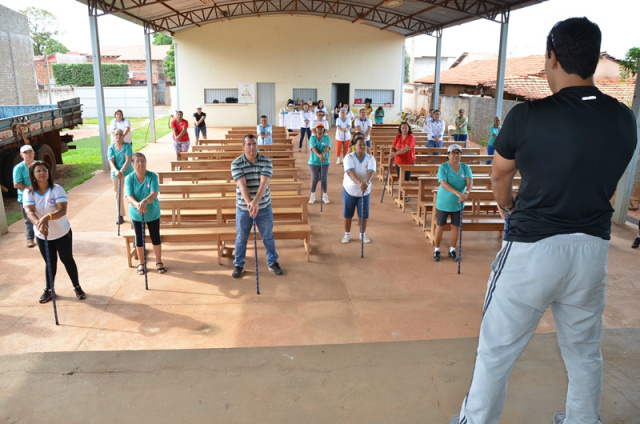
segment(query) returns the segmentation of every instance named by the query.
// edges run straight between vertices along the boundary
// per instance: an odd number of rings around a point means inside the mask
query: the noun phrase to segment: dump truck
[[[75,145],[70,145],[73,141],[73,135],[65,134],[61,135],[61,129],[72,129],[83,123],[80,98],[72,98],[53,105],[22,105],[0,106],[0,183],[4,195],[15,196],[17,193],[13,186],[13,179],[12,175],[13,167],[22,161],[19,151],[22,146],[26,144],[32,145],[35,152],[35,159],[44,161],[48,164],[55,178],[56,164],[62,164],[62,153],[75,148]]]

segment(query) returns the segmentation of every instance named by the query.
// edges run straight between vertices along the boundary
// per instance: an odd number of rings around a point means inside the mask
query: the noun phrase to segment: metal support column
[[[146,63],[147,85],[148,97],[149,119],[149,126],[151,138],[151,142],[156,143],[155,116],[154,109],[153,82],[152,63],[151,48],[150,33],[145,29],[145,55]]]
[[[639,142],[635,150],[632,158],[617,186],[616,196],[615,200],[614,211],[612,218],[612,222],[620,225],[625,223],[627,216],[630,201],[639,158],[640,144]],[[636,117],[637,125],[636,130],[640,140],[640,80],[637,79],[633,98],[632,109]]]
[[[406,58],[406,50],[404,44],[402,47],[402,69],[400,82],[399,95],[399,99],[394,99],[394,104],[399,105],[399,112],[402,112],[403,108],[403,97],[405,80],[405,76],[406,68],[405,70]],[[411,82],[411,80],[408,81]]]
[[[179,67],[180,69],[179,62],[179,44],[174,41],[174,53],[175,73],[175,77],[176,95],[177,99],[176,100],[176,109],[181,111],[180,98],[180,86]],[[173,110],[172,113],[176,113]]]
[[[100,138],[102,162],[102,169],[106,171],[110,169],[107,157],[108,146],[110,143],[110,138],[107,133],[106,128],[107,128],[103,88],[103,84],[101,68],[101,60],[98,31],[97,16],[98,10],[94,1],[90,1],[88,5],[89,11],[89,17],[90,29],[92,48],[93,62],[94,84],[96,92],[96,106],[98,117],[98,121]]]
[[[441,60],[442,30],[438,30],[437,34],[436,45],[436,52],[435,75],[433,101],[431,108],[436,109],[440,108],[439,107],[440,79]]]
[[[508,35],[509,15],[509,10],[507,10],[502,13],[502,19],[500,35],[500,42],[497,73],[495,96],[495,116],[502,118],[503,101],[504,93],[504,80],[506,64]]]

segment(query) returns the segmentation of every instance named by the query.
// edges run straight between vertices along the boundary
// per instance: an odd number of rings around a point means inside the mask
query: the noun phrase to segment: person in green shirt
[[[467,147],[468,129],[468,117],[464,116],[465,110],[461,108],[459,111],[459,116],[455,118],[455,126],[454,141],[459,142],[463,142],[464,146],[462,147]]]
[[[324,123],[317,123],[315,129],[315,135],[311,136],[310,141],[310,155],[308,163],[311,173],[311,192],[309,202],[311,204],[315,203],[316,199],[315,193],[318,182],[321,178],[322,202],[326,203],[330,203],[327,192],[327,180],[329,168],[329,152],[331,148],[331,140],[329,136],[325,134]]]
[[[124,221],[123,217],[125,214],[125,207],[123,199],[123,185],[126,176],[133,172],[133,168],[131,164],[131,158],[133,154],[132,149],[132,143],[124,143],[124,132],[120,129],[115,130],[115,139],[113,144],[109,145],[107,158],[111,169],[111,178],[116,198],[116,205],[119,216],[115,224],[122,224]]]
[[[129,202],[129,213],[135,232],[135,242],[139,263],[137,270],[138,275],[144,275],[146,271],[143,261],[144,254],[142,218],[144,214],[144,220],[148,229],[156,259],[156,266],[158,273],[167,272],[162,262],[161,253],[160,220],[160,209],[158,197],[159,191],[158,175],[146,169],[147,160],[144,154],[137,152],[132,157],[134,171],[125,178],[125,195]]]
[[[24,220],[26,232],[27,243],[27,247],[31,248],[35,246],[34,239],[34,232],[33,225],[28,218],[23,205],[23,191],[27,190],[31,188],[31,182],[29,172],[29,168],[34,161],[35,153],[31,145],[23,145],[20,149],[20,155],[24,160],[13,168],[13,184],[18,193],[18,200]]]

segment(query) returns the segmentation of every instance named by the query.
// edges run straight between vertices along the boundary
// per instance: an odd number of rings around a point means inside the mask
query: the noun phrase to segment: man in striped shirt
[[[273,228],[273,215],[271,205],[269,182],[273,172],[273,167],[270,159],[258,153],[258,146],[256,138],[252,133],[244,136],[243,145],[244,154],[234,160],[231,165],[232,176],[237,185],[236,192],[236,226],[237,232],[235,244],[235,256],[232,277],[239,278],[244,271],[246,247],[253,223],[255,221],[266,250],[267,262],[270,270],[277,275],[282,275],[283,271],[278,264],[278,257],[272,232]]]

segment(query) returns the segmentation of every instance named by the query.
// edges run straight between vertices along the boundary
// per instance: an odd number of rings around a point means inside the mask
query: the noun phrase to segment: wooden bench
[[[235,198],[236,194],[236,182],[209,181],[196,184],[175,182],[170,184],[160,184],[159,189],[159,195],[161,200],[168,198],[188,198],[195,197],[199,198],[206,197],[224,197],[231,196]],[[271,180],[269,184],[271,195],[301,195],[302,182],[275,181]]]
[[[243,148],[241,143],[231,143],[233,144],[228,143],[203,143],[197,146],[193,145],[192,147],[192,151],[206,152],[213,151],[235,151],[239,153],[243,153]],[[275,151],[293,151],[293,143],[273,143],[275,144],[269,145],[269,149]]]
[[[184,182],[189,181],[193,184],[197,184],[201,181],[221,181],[232,182],[233,180],[229,166],[221,169],[195,170],[165,171],[161,171],[157,172],[160,184],[165,183],[169,179],[173,182],[180,181]],[[285,168],[274,167],[272,181],[276,180],[291,181],[298,181],[298,168],[294,168],[284,167]]]
[[[187,160],[171,161],[170,163],[172,171],[176,171],[178,167],[182,170],[195,170],[218,169],[228,169],[230,173],[232,159],[215,159],[213,160]],[[274,169],[277,168],[284,167],[295,168],[295,158],[275,158],[271,159]]]
[[[468,196],[463,214],[462,225],[463,232],[470,231],[497,231],[500,238],[504,228],[504,221],[497,212],[497,203],[494,198],[492,191],[486,190],[472,190]],[[432,245],[435,245],[436,215],[436,210],[437,190],[433,190],[433,202],[430,225],[426,235]],[[444,229],[450,231],[451,226],[448,222]],[[488,212],[488,206],[494,211],[494,213]],[[469,208],[466,207],[469,203]]]
[[[239,151],[196,151],[194,152],[180,152],[180,160],[204,160],[227,159],[233,160],[240,156],[243,152]],[[259,149],[259,153],[272,159],[277,158],[294,158],[293,151],[274,151],[266,149]]]
[[[226,243],[235,243],[236,233],[235,222],[225,218],[225,211],[235,210],[235,197],[212,198],[168,199],[160,201],[161,209],[171,210],[171,222],[161,224],[160,232],[163,243],[185,243],[208,242],[216,243],[218,255],[218,265],[222,264],[221,258]],[[274,211],[284,208],[289,210],[296,209],[298,213],[292,214],[280,215],[274,212],[274,220],[273,235],[276,240],[302,240],[305,251],[307,261],[309,261],[311,228],[308,222],[307,207],[308,196],[285,196],[281,197],[272,197],[272,207]],[[133,230],[128,230],[123,235],[126,246],[127,258],[129,267],[133,267],[132,259],[137,257],[135,242],[135,234]],[[202,220],[183,220],[183,211],[198,211],[196,210],[215,211],[215,213],[205,213]],[[283,217],[276,220],[277,215]]]

